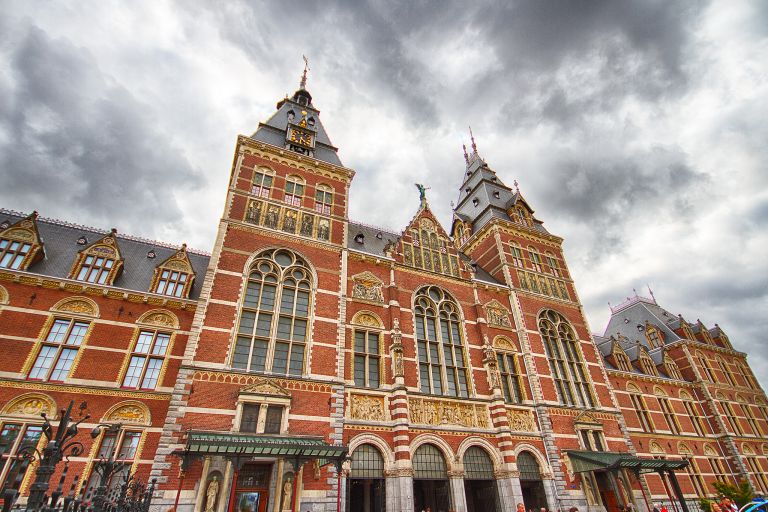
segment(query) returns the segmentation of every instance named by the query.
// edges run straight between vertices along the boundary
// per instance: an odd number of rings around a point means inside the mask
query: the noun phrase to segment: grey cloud
[[[5,26],[2,47],[12,49],[5,54],[10,81],[1,84],[0,96],[7,98],[0,106],[0,132],[7,134],[0,143],[0,164],[7,176],[0,197],[4,205],[27,211],[32,205],[45,215],[73,219],[85,217],[100,225],[114,222],[120,229],[137,231],[150,236],[160,224],[171,224],[182,220],[177,195],[202,183],[198,172],[155,126],[151,108],[138,102],[128,90],[102,74],[90,53],[62,39],[52,39],[43,30],[26,22],[12,28]]]

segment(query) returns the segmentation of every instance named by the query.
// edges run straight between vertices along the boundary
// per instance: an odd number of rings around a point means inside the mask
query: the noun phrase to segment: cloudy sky
[[[464,168],[461,148],[471,124],[482,156],[509,186],[515,180],[549,231],[564,237],[566,254],[593,331],[602,332],[613,305],[650,284],[661,305],[691,321],[717,322],[748,357],[765,386],[768,379],[768,1],[670,2],[666,0],[549,2],[309,2],[95,1],[49,2],[0,0],[0,206],[105,228],[210,250],[221,211],[237,134],[249,134],[274,111],[276,101],[296,88],[306,53],[310,59],[309,90],[344,164],[358,171],[351,190],[351,218],[400,231],[418,207],[416,180],[430,186],[429,202],[447,227]]]

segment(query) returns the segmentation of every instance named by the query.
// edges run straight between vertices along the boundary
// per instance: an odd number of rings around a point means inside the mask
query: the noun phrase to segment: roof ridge
[[[111,230],[106,230],[53,218],[39,216],[36,221],[60,226],[84,230],[100,234],[109,234]],[[128,234],[117,233],[118,238],[170,249],[179,250],[180,246],[166,242],[159,241]],[[0,208],[0,214],[5,214],[16,215],[24,218],[29,215],[21,212],[4,208]],[[204,251],[187,247],[187,252],[203,256],[210,257],[211,253]]]
[[[388,227],[386,227],[370,224],[363,222],[350,219],[349,222],[352,224],[359,225],[368,228],[373,229],[377,229],[383,233],[385,232],[399,237],[400,235],[394,230]]]

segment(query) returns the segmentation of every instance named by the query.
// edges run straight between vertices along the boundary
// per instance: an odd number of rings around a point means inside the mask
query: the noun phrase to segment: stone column
[[[522,491],[519,479],[519,473],[516,471],[504,471],[495,473],[497,485],[497,490],[498,498],[501,510],[506,511],[511,511],[516,510],[517,503],[523,503],[523,498]]]
[[[413,471],[409,468],[390,471],[385,480],[386,491],[386,512],[412,512],[414,507],[413,488]]]
[[[464,482],[464,471],[459,472],[449,472],[449,480],[451,495],[451,508],[456,512],[466,512],[467,510],[466,498]]]

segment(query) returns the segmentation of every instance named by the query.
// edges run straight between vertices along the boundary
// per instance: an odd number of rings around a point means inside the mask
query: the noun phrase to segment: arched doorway
[[[533,454],[527,451],[521,451],[517,457],[517,467],[520,474],[520,483],[522,491],[524,503],[526,510],[539,510],[543,507],[549,508],[547,502],[539,464]]]
[[[496,482],[494,478],[493,463],[485,450],[476,446],[467,448],[463,458],[463,463],[465,471],[464,483],[467,512],[500,512]]]
[[[442,453],[438,448],[430,444],[426,444],[419,447],[416,451],[412,461],[414,473],[413,485],[414,489],[414,506],[416,511],[421,511],[429,508],[433,512],[447,512],[451,509],[450,490],[446,463]]]
[[[347,505],[346,510],[350,512],[385,512],[385,494],[384,461],[382,456],[378,449],[369,444],[362,444],[352,453],[350,472],[347,489]]]

